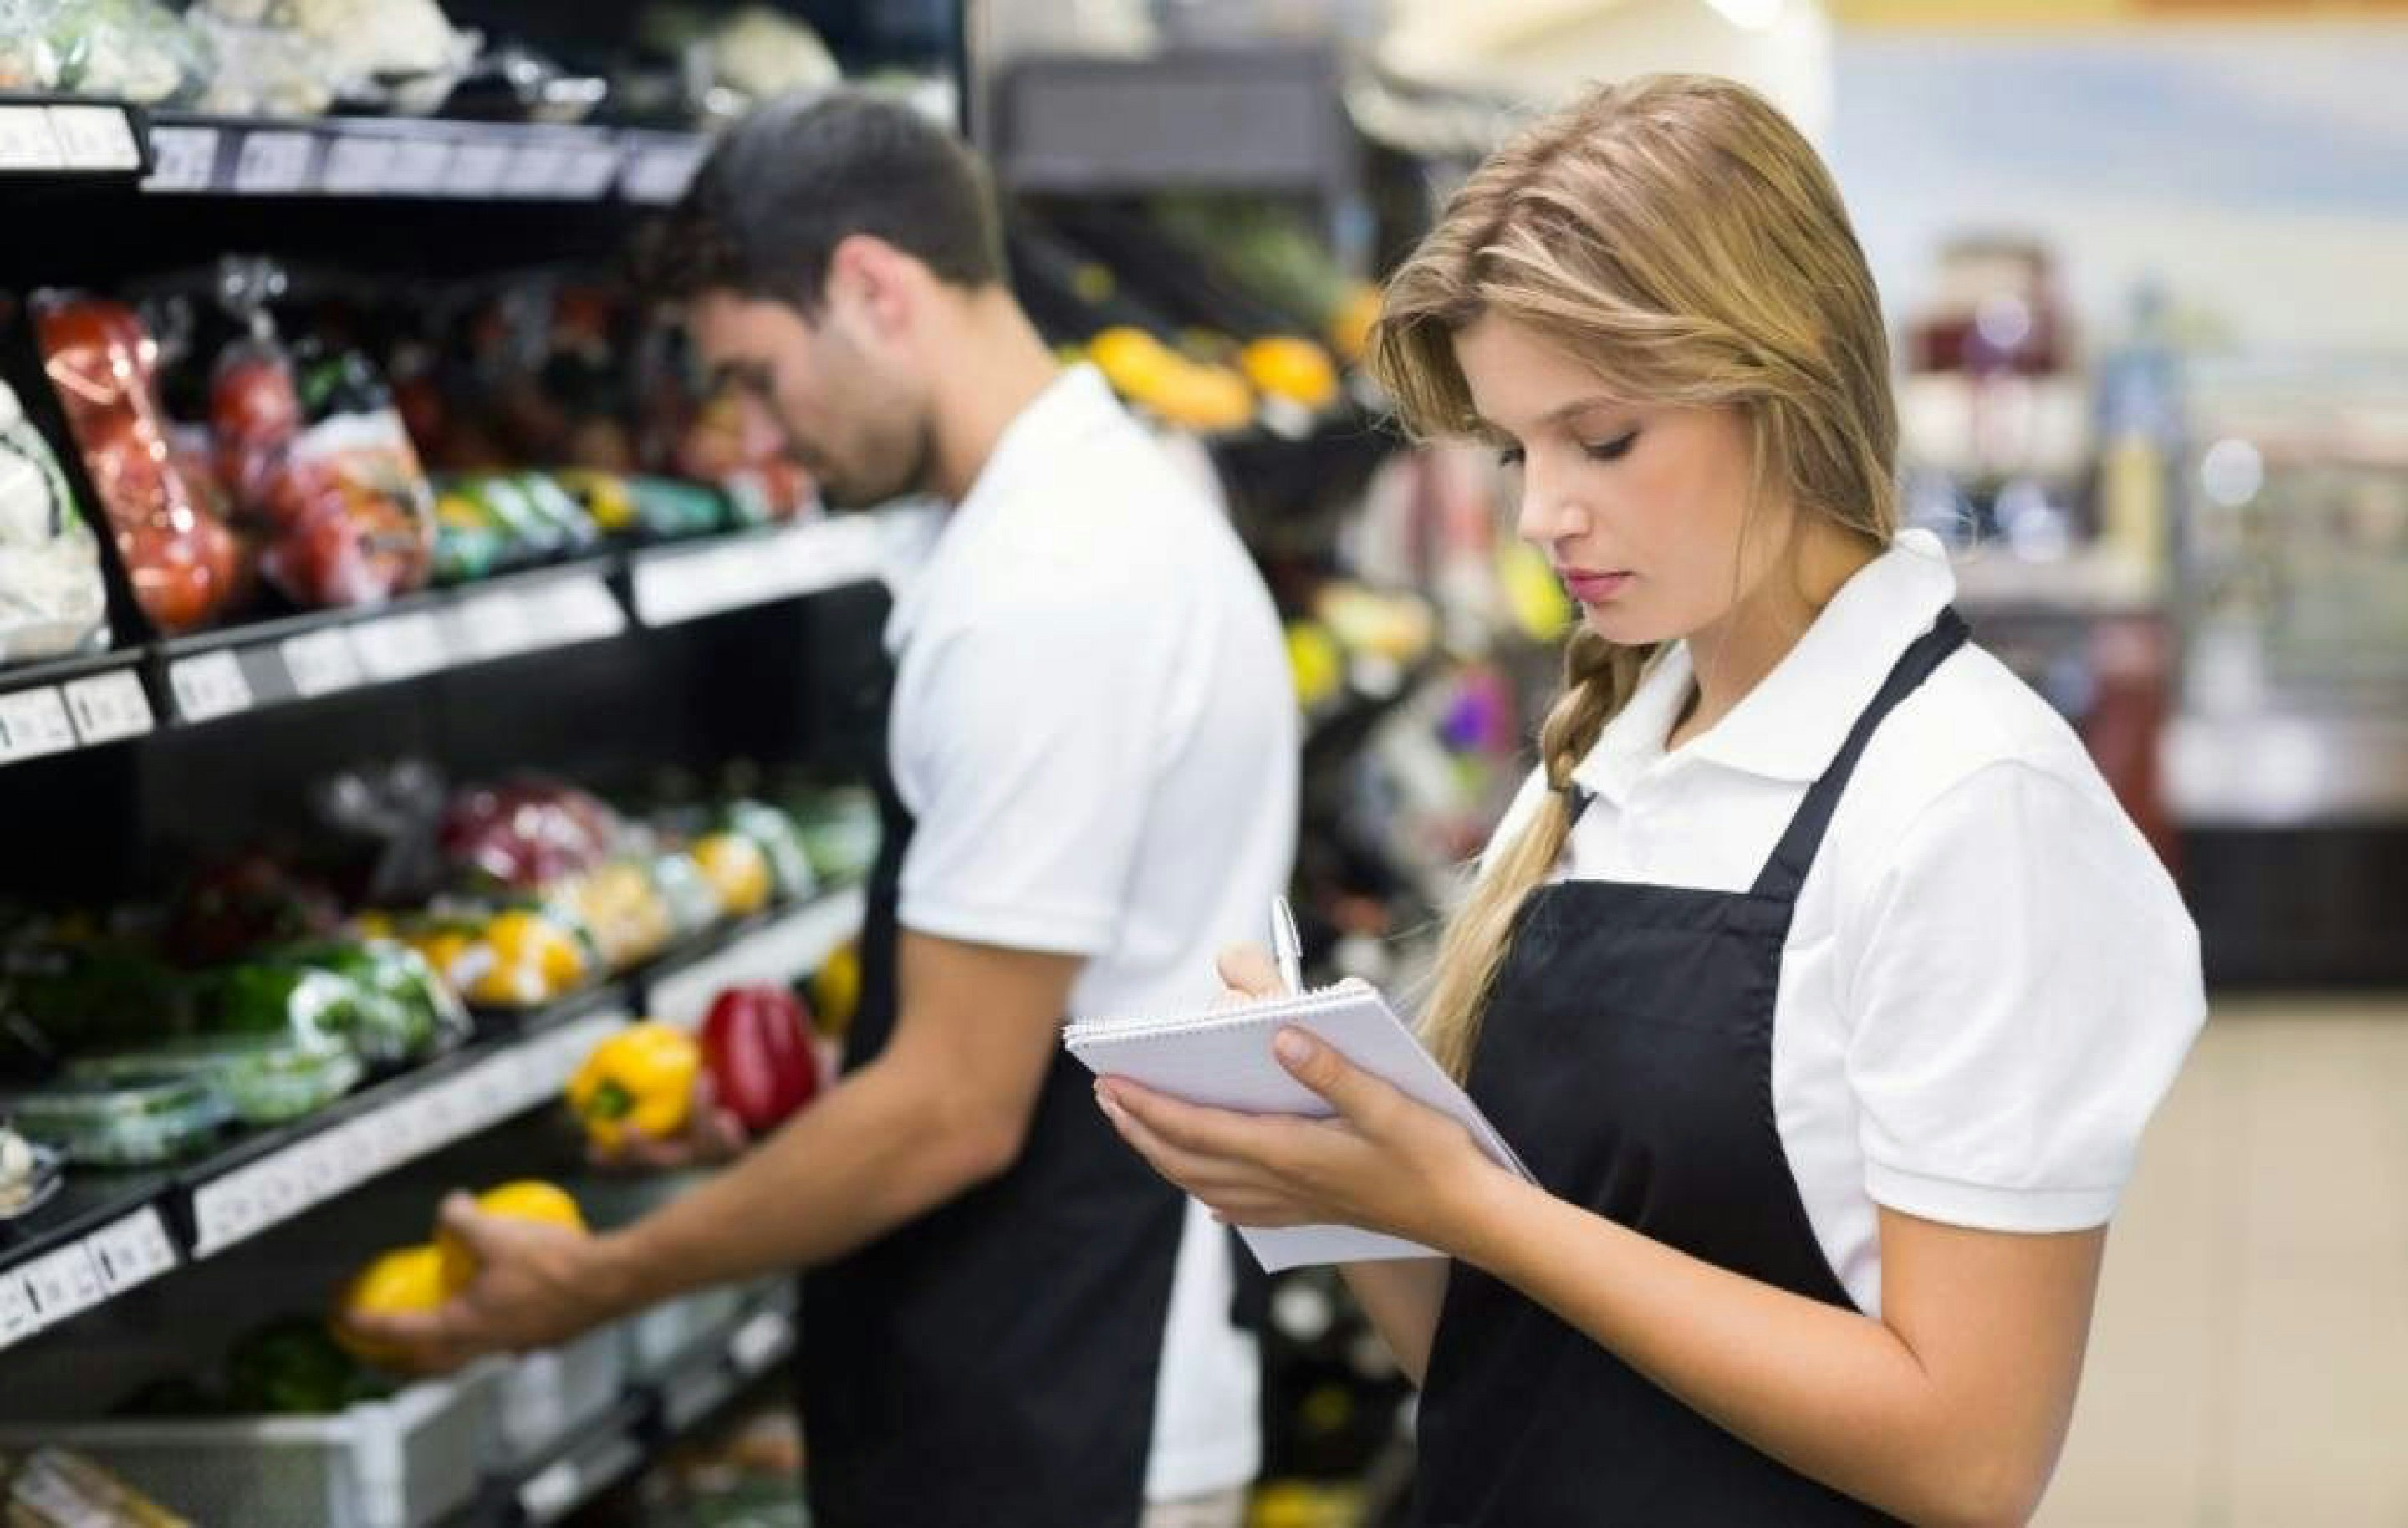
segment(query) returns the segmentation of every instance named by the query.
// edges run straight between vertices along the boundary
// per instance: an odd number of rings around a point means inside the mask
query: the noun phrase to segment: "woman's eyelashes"
[[[1603,463],[1617,461],[1627,455],[1639,439],[1641,431],[1634,429],[1615,437],[1597,444],[1582,443],[1580,449],[1584,456],[1592,461]],[[1498,450],[1497,459],[1500,467],[1510,470],[1523,465],[1526,453],[1521,446],[1508,446]]]
[[[1616,437],[1598,444],[1583,444],[1583,451],[1590,460],[1601,462],[1616,461],[1627,455],[1640,436],[1640,431],[1633,429]]]

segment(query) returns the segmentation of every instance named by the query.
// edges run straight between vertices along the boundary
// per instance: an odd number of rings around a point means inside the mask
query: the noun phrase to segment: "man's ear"
[[[896,338],[911,326],[926,272],[915,259],[889,243],[871,235],[854,234],[842,238],[831,252],[826,288],[831,307],[853,311],[882,338]]]

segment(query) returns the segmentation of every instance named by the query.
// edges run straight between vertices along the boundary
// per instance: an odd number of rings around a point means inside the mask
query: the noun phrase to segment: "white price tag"
[[[635,151],[629,163],[622,189],[630,201],[662,206],[678,201],[699,168],[707,149],[698,143],[691,145],[677,144],[645,148]]]
[[[362,681],[361,666],[348,634],[340,628],[330,628],[285,639],[280,650],[295,693],[306,699],[353,688]]]
[[[453,151],[452,165],[442,189],[449,195],[468,198],[492,196],[502,188],[511,155],[511,149],[506,144],[480,141],[459,144]]]
[[[413,138],[401,141],[390,161],[383,189],[389,194],[430,196],[443,189],[452,155],[452,144],[437,138]]]
[[[150,136],[154,168],[144,183],[146,189],[158,192],[192,193],[207,191],[212,183],[220,141],[219,130],[208,127],[154,125]]]
[[[308,133],[281,130],[248,132],[240,143],[235,174],[235,191],[248,194],[291,194],[302,191],[308,183],[314,153],[313,138]]]
[[[45,688],[0,696],[0,764],[13,763],[66,751],[77,746],[77,736],[59,690]]]
[[[209,1256],[249,1236],[259,1222],[254,1186],[249,1168],[229,1172],[194,1191],[193,1201],[196,1235],[194,1256]]]
[[[571,156],[568,147],[555,142],[534,142],[522,145],[509,155],[501,188],[511,196],[531,199],[553,199],[562,196]]]
[[[596,200],[606,195],[619,176],[621,161],[618,151],[609,147],[589,147],[572,150],[563,179],[565,195],[580,200]]]
[[[0,1348],[5,1348],[32,1335],[38,1330],[42,1323],[22,1273],[0,1274]]]
[[[176,662],[170,668],[170,683],[180,717],[188,722],[200,722],[249,709],[254,698],[235,650],[222,650]]]
[[[53,1325],[101,1303],[106,1295],[97,1266],[85,1241],[79,1241],[37,1259],[26,1266],[22,1274],[45,1326]]]
[[[380,135],[355,133],[337,137],[330,146],[321,179],[321,190],[330,195],[368,196],[380,195],[389,188],[400,145],[397,140]]]
[[[625,610],[598,576],[562,578],[527,592],[535,607],[532,621],[540,646],[554,647],[613,637],[626,630]]]
[[[137,676],[130,670],[121,670],[66,683],[62,690],[78,735],[86,746],[148,734],[154,729],[154,718],[147,693]]]
[[[513,590],[480,593],[455,608],[453,613],[457,636],[452,650],[481,660],[498,659],[543,645],[543,638],[535,621],[531,602]]]
[[[0,172],[26,172],[55,171],[64,167],[64,160],[48,109],[39,106],[0,106]]]
[[[177,1256],[156,1208],[146,1207],[93,1234],[86,1242],[93,1249],[105,1289],[114,1295],[173,1270]]]
[[[635,570],[634,590],[637,612],[648,625],[666,627],[754,602],[754,564],[737,548],[711,548],[653,557],[639,563]]]
[[[430,612],[417,611],[378,620],[350,628],[350,638],[363,668],[370,678],[381,681],[411,678],[442,668],[447,660],[440,626]]]
[[[54,105],[48,108],[51,127],[66,169],[94,172],[135,171],[141,167],[140,149],[126,112],[119,107],[107,105]]]

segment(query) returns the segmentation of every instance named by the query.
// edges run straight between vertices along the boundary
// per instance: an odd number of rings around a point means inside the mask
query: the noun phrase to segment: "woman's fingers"
[[[1219,953],[1216,964],[1221,979],[1234,992],[1250,998],[1279,994],[1285,990],[1275,961],[1269,951],[1257,945],[1240,944],[1227,947]]]

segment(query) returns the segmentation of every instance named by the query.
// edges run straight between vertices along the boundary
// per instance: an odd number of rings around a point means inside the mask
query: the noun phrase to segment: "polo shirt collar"
[[[1905,650],[1928,631],[1956,593],[1955,578],[1940,542],[1927,531],[1908,530],[1844,584],[1778,665],[1722,721],[1676,750],[1673,759],[1704,761],[1760,777],[1810,783],[1824,772]],[[1652,667],[1630,702],[1607,728],[1573,775],[1580,784],[1619,806],[1643,771],[1667,758],[1664,743],[1693,686],[1694,669],[1686,643],[1669,649]]]
[[[884,638],[889,653],[899,653],[954,568],[968,565],[978,528],[1006,512],[1023,479],[1073,459],[1083,435],[1123,414],[1104,377],[1092,364],[1081,363],[1064,369],[1005,429],[965,497],[945,515],[943,526],[918,574],[897,596],[885,627]]]

